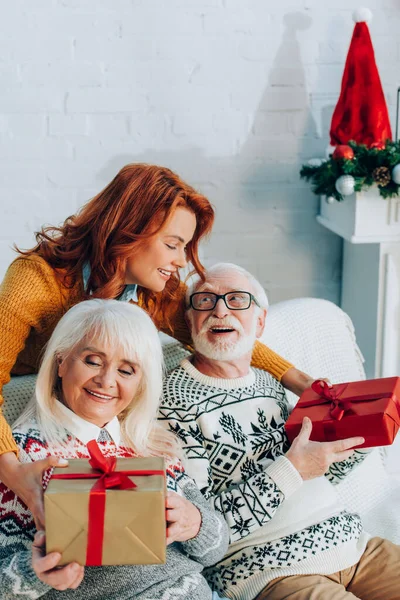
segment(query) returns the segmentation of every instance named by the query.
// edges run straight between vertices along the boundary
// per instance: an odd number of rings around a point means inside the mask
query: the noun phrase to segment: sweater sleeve
[[[177,483],[183,494],[188,500],[198,508],[201,514],[201,526],[199,532],[196,537],[179,544],[183,553],[187,554],[191,558],[204,566],[210,566],[222,559],[228,549],[229,538],[227,525],[221,515],[215,512],[207,502],[194,482],[185,472],[180,472],[177,477]]]
[[[183,283],[181,283],[177,293],[177,299],[172,302],[168,310],[165,323],[157,323],[160,330],[176,339],[193,350],[192,341],[191,336],[185,318],[185,297],[187,286]],[[294,365],[287,361],[264,344],[258,341],[256,341],[253,351],[252,358],[252,366],[268,372],[273,376],[280,381],[284,375]],[[165,324],[169,322],[170,326]]]
[[[287,361],[264,344],[257,340],[254,345],[251,365],[256,368],[261,369],[268,372],[279,381],[280,381],[287,371],[295,365]]]
[[[356,449],[348,459],[338,462],[332,463],[329,468],[325,475],[330,482],[334,485],[338,484],[346,478],[354,469],[356,467],[364,461],[367,456],[371,453],[372,449],[366,449]]]
[[[55,303],[60,301],[60,292],[52,269],[41,259],[36,260],[19,257],[11,264],[0,287],[0,406],[3,402],[2,388],[10,379],[10,372],[16,361],[19,354],[24,347],[29,334],[32,328],[41,329],[47,316],[53,312]],[[0,454],[17,450],[9,427],[0,411]]]
[[[35,529],[31,515],[23,503],[17,498],[13,492],[0,483],[0,587],[2,600],[14,600],[18,598],[35,600],[48,592],[51,588],[38,579],[32,567],[32,540]]]
[[[225,490],[213,493],[209,490],[209,498],[212,506],[224,516],[230,531],[230,541],[234,542],[242,539],[268,522],[273,518],[279,506],[301,486],[302,482],[301,477],[291,464],[285,457],[281,456],[263,472],[258,473],[239,483],[233,484]]]
[[[231,543],[242,539],[265,524],[273,518],[279,506],[301,486],[303,481],[300,475],[288,460],[283,455],[276,460],[263,471],[255,474],[240,483],[232,483],[226,490],[220,490],[217,483],[213,483],[210,461],[203,437],[200,429],[195,421],[177,421],[166,417],[170,411],[168,405],[161,404],[160,411],[160,420],[166,420],[170,428],[180,439],[186,456],[185,467],[187,473],[195,482],[212,507],[222,515],[229,529]]]

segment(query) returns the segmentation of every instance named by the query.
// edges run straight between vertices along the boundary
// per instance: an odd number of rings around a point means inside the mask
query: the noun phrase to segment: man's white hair
[[[58,409],[56,400],[60,389],[60,380],[58,376],[58,368],[59,362],[72,354],[83,341],[95,341],[96,345],[102,344],[120,349],[126,359],[139,364],[142,372],[141,382],[136,396],[131,403],[118,417],[120,422],[123,442],[142,456],[155,455],[176,456],[179,448],[174,436],[161,426],[156,420],[160,397],[162,392],[163,362],[162,348],[156,327],[147,313],[137,306],[126,302],[111,300],[93,299],[76,304],[59,321],[47,345],[40,368],[35,388],[36,404],[31,408],[37,415],[40,427],[49,443],[57,445],[63,437],[63,422],[65,418]]]
[[[209,277],[217,277],[220,275],[224,275],[230,272],[233,273],[238,273],[246,277],[250,285],[251,291],[263,310],[268,308],[268,300],[266,292],[258,280],[249,272],[240,266],[232,263],[224,263],[220,262],[206,269],[205,274],[205,280],[207,281]],[[199,276],[195,275],[189,282],[186,294],[186,306],[189,307],[190,303],[190,297],[192,293],[196,292],[203,282]]]

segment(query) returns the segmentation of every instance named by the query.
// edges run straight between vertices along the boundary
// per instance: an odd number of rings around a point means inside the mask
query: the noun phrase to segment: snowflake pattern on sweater
[[[287,497],[300,486],[302,482],[295,483],[290,469],[282,479],[277,469],[287,469],[289,461],[283,456],[290,446],[283,426],[289,415],[289,408],[282,385],[264,371],[252,370],[248,376],[235,380],[219,380],[204,376],[198,372],[188,359],[184,359],[179,367],[173,371],[165,381],[159,417],[181,440],[186,454],[186,470],[215,508],[223,514],[230,530],[231,543],[245,541],[238,551],[232,550],[226,558],[207,573],[211,583],[221,592],[228,586],[233,586],[261,570],[286,568],[298,564],[319,553],[359,539],[362,529],[359,517],[345,512],[340,512],[323,521],[284,537],[256,545],[250,541],[246,548],[245,539],[270,522]],[[367,451],[355,451],[348,460],[332,465],[325,477],[335,484],[342,480],[366,455]]]
[[[294,567],[309,557],[328,550],[346,542],[358,539],[363,529],[361,521],[358,515],[341,512],[341,513],[303,530],[273,541],[257,545],[251,545],[229,556],[227,560],[222,560],[217,566],[206,571],[207,578],[211,586],[223,592],[227,582],[234,586],[247,579],[256,573],[264,570]],[[279,577],[278,571],[275,577]]]

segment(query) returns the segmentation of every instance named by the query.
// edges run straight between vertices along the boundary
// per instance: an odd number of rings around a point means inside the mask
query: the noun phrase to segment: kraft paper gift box
[[[163,458],[140,458],[102,459],[108,462],[108,474],[100,471],[92,456],[91,464],[96,464],[96,468],[92,468],[86,459],[71,459],[67,468],[55,470],[47,488],[45,494],[46,552],[59,551],[62,555],[60,566],[75,561],[82,565],[164,564],[166,559],[165,478],[165,467]],[[116,463],[110,468],[110,461]]]
[[[301,396],[285,425],[286,432],[290,441],[293,441],[300,431],[304,416],[308,416],[311,420],[313,425],[310,439],[314,441],[332,441],[357,436],[365,437],[365,443],[359,447],[369,447],[391,445],[400,426],[400,378],[396,377],[371,380],[367,380],[333,385],[331,389],[319,381],[314,382],[311,388],[306,390]]]

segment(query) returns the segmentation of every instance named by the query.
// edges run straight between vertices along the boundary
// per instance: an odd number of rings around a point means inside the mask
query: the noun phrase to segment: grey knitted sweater
[[[42,598],[49,600],[72,598],[76,600],[204,600],[211,599],[212,593],[202,574],[203,567],[211,565],[220,560],[226,552],[228,544],[228,531],[223,519],[212,510],[194,483],[184,472],[181,464],[170,464],[167,469],[167,488],[181,494],[199,508],[202,518],[199,534],[191,540],[181,543],[175,542],[167,547],[167,560],[165,565],[158,565],[107,567],[86,567],[83,582],[76,590],[57,591],[40,581],[36,576],[31,565],[31,544],[35,531],[33,519],[25,505],[5,486],[0,482],[0,596],[2,600],[20,599],[31,600]],[[34,418],[13,432],[21,451],[21,459],[27,461],[38,460],[48,455],[48,450]],[[61,454],[66,458],[80,458],[89,456],[85,444],[65,431],[66,439],[73,442],[71,452]],[[115,445],[111,438],[100,443],[103,454],[121,457],[132,456],[130,449]]]

